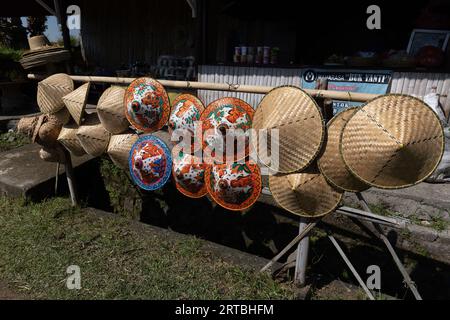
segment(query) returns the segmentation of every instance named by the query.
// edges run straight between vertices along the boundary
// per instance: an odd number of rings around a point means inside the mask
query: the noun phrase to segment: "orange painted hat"
[[[200,198],[207,194],[205,182],[205,170],[207,166],[203,163],[201,158],[195,156],[187,153],[180,152],[173,156],[173,164],[172,173],[177,190],[179,191],[184,195],[191,198]]]
[[[217,164],[208,166],[205,173],[205,177],[206,187],[213,200],[221,206],[227,209],[237,211],[243,210],[253,205],[257,200],[261,192],[262,187],[261,180],[261,173],[258,165],[247,162],[240,163],[236,162],[231,164]]]
[[[181,94],[172,102],[172,111],[169,119],[168,130],[169,128],[169,133],[174,139],[173,133],[175,132],[177,136],[180,135],[190,137],[189,142],[191,143],[185,147],[190,146],[190,154],[201,148],[201,128],[196,128],[195,122],[200,120],[201,115],[205,108],[201,100],[192,94]],[[196,130],[198,130],[200,135],[200,142],[195,143],[195,138]],[[178,139],[173,142],[177,143]],[[183,143],[184,140],[180,142]]]
[[[234,162],[245,158],[249,153],[250,130],[252,125],[254,110],[249,104],[240,99],[232,97],[225,97],[214,101],[205,109],[201,116],[203,136],[203,149],[205,158],[212,158],[216,162]],[[227,150],[231,144],[233,150]]]
[[[151,78],[145,77],[141,77],[132,81],[126,90],[124,98],[125,113],[128,120],[135,128],[146,133],[150,133],[161,129],[168,121],[170,113],[170,105],[168,96],[163,86],[157,81]]]

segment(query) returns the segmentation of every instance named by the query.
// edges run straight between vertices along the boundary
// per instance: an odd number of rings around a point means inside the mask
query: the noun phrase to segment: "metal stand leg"
[[[363,288],[367,295],[371,300],[375,300],[374,296],[372,294],[355,269],[335,239],[332,235],[328,235],[328,237],[331,241],[344,261],[350,269],[353,274],[362,288]]]
[[[416,300],[423,300],[417,289],[414,283],[410,277],[404,266],[400,260],[388,238],[384,234],[378,224],[371,222],[378,233],[378,234],[381,239],[384,243],[392,257],[397,267],[401,273],[403,277],[405,282],[409,287],[413,294]],[[362,194],[358,192],[356,195],[360,203],[364,210],[371,212],[371,211],[365,199]]]
[[[301,240],[306,236],[307,236],[311,229],[315,227],[318,221],[316,221],[308,224],[299,235],[298,235],[282,250],[270,261],[260,270],[260,272],[264,272],[265,271],[269,268],[276,262],[288,251]]]
[[[305,236],[299,243],[297,249],[296,262],[295,269],[294,282],[299,286],[304,286],[306,281],[306,270],[308,257],[309,247],[309,236]],[[299,228],[299,235],[303,232],[307,226],[305,219],[300,219]]]

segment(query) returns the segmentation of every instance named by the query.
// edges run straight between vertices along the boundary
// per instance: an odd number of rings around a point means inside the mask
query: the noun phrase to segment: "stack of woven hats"
[[[259,159],[273,171],[269,179],[269,186],[273,196],[280,206],[294,214],[310,218],[323,216],[335,210],[339,204],[344,192],[358,192],[374,187],[389,189],[409,187],[424,180],[434,171],[442,156],[444,139],[443,130],[438,118],[431,108],[422,101],[411,96],[394,94],[381,96],[361,106],[347,109],[339,113],[325,126],[320,109],[313,99],[298,87],[280,87],[271,91],[264,97],[256,111],[253,124],[254,129],[267,129],[271,135],[275,129],[279,139],[267,147],[263,144],[257,144]]]

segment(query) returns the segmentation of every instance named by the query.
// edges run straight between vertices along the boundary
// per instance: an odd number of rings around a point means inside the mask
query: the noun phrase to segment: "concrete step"
[[[8,151],[0,153],[0,194],[6,195],[12,197],[22,197],[40,200],[47,197],[54,195],[54,190],[56,171],[56,163],[46,162],[39,158],[39,151],[41,147],[36,144],[30,144]],[[72,160],[74,168],[78,167],[92,159],[88,154],[81,157],[73,157]],[[64,165],[60,165],[60,176],[65,177],[64,172]],[[59,184],[66,184],[65,180],[61,179]]]

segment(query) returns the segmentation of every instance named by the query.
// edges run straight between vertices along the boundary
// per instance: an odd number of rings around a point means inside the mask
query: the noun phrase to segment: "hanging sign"
[[[383,94],[387,93],[387,90],[392,77],[392,71],[388,70],[371,70],[331,69],[308,68],[301,71],[301,85],[303,89],[315,89],[318,81],[326,79],[328,80],[327,85],[328,90],[363,93],[378,94]],[[361,105],[361,102],[343,101],[333,100],[333,113],[335,114],[342,110],[352,106],[356,106]]]

